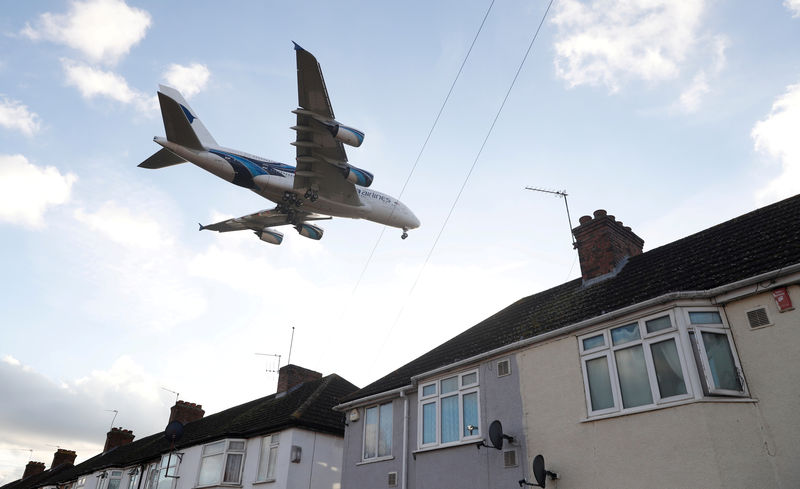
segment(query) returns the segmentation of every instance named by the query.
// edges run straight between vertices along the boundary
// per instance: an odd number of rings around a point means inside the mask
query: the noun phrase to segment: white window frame
[[[125,473],[128,475],[128,479],[127,488],[130,489],[139,489],[139,481],[141,477],[142,472],[140,467],[136,466],[137,467],[132,467],[125,469]]]
[[[261,444],[259,448],[259,463],[257,467],[256,478],[256,482],[272,482],[278,479],[275,473],[278,463],[278,457],[280,453],[279,449],[280,443],[280,432],[264,436],[261,439]],[[269,462],[271,450],[275,450],[275,454],[274,466]],[[267,464],[263,479],[260,476],[261,468],[263,463]],[[267,445],[269,449],[266,453],[266,461],[264,460],[265,454],[265,445]],[[270,468],[272,468],[273,473],[273,477],[269,477]]]
[[[75,489],[83,488],[85,486],[86,480],[86,476],[82,476],[78,478],[75,483]]]
[[[433,380],[420,383],[418,387],[418,448],[424,449],[453,446],[482,440],[480,393],[480,378],[479,369],[475,369],[444,375]],[[458,415],[459,439],[441,444],[441,399],[450,397],[457,394],[458,400]],[[465,436],[463,432],[464,415],[463,410],[463,396],[476,392],[478,429],[476,434]],[[430,443],[423,443],[423,430],[424,424],[423,407],[431,403],[435,404],[435,441]],[[449,379],[457,376],[458,382],[458,388],[442,395],[441,390],[441,381]],[[471,374],[475,375],[476,382],[467,385],[463,385],[463,378]],[[432,385],[437,386],[434,394],[423,396],[424,389]]]
[[[162,455],[161,459],[157,464],[155,468],[154,477],[153,481],[154,485],[153,489],[168,489],[166,488],[160,488],[161,482],[168,479],[170,480],[169,489],[174,489],[179,476],[177,475],[183,454],[176,452],[171,452]]]
[[[144,481],[144,489],[157,489],[157,482],[158,468],[161,461],[148,464],[145,470],[146,477]]]
[[[224,439],[205,444],[201,448],[201,456],[198,468],[196,487],[227,486],[241,486],[243,470],[245,462],[245,457],[247,445],[247,440],[243,439]],[[222,454],[222,462],[216,482],[200,485],[200,475],[202,471],[204,459]],[[235,481],[224,481],[224,477],[227,467],[230,455],[242,455],[237,477]],[[206,448],[221,443],[223,444],[223,450],[217,453],[207,454],[204,453]],[[242,443],[242,449],[230,447],[234,443]]]
[[[693,307],[684,309],[685,319],[688,330],[693,331],[696,345],[695,353],[700,358],[700,363],[697,367],[704,379],[704,388],[708,390],[707,394],[713,396],[740,397],[748,397],[749,393],[737,350],[734,343],[730,328],[722,311],[715,308],[701,308]],[[702,332],[726,335],[742,390],[737,391],[715,387],[702,334]],[[692,324],[690,312],[718,312],[722,323]]]
[[[588,415],[594,417],[618,412],[622,414],[650,409],[662,405],[694,398],[694,393],[681,337],[679,325],[672,310],[668,310],[617,323],[610,327],[579,336],[578,339]],[[642,346],[652,403],[625,408],[622,403],[622,397],[615,352],[633,347],[638,345]],[[670,340],[674,341],[679,359],[686,393],[667,397],[661,397],[651,349],[651,345]],[[605,356],[608,366],[613,402],[612,407],[596,410],[592,408],[591,395],[588,379],[587,362]],[[640,338],[614,346],[610,331],[636,323]],[[646,322],[668,315],[671,327],[653,332],[647,332]],[[603,335],[605,344],[585,350],[583,340],[598,336]]]
[[[364,427],[362,431],[362,461],[374,461],[392,458],[393,454],[394,428],[394,408],[393,401],[389,401],[364,407],[363,418],[364,422],[363,423]],[[389,445],[389,454],[380,455],[378,449],[380,445],[380,423],[381,407],[387,405],[392,405],[392,439]],[[367,440],[367,410],[373,408],[377,409],[377,413],[376,440],[375,438],[376,447],[375,456],[367,457],[365,453]]]

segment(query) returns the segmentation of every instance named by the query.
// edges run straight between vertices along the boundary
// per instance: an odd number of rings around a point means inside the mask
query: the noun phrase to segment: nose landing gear
[[[408,236],[408,232],[407,234],[408,228],[403,228],[403,233],[401,235],[401,239],[405,240]]]

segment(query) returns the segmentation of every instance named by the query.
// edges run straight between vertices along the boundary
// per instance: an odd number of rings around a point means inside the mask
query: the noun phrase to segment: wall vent
[[[504,360],[498,361],[497,366],[497,373],[498,377],[505,376],[510,374],[510,360],[506,359]]]
[[[516,467],[517,465],[516,454],[516,450],[509,450],[503,452],[504,466],[505,468]]]
[[[397,485],[397,472],[389,472],[388,475],[388,486],[391,487],[396,487]]]
[[[759,308],[751,310],[746,313],[748,318],[749,324],[751,328],[757,328],[763,326],[770,325],[771,323],[767,314],[766,308],[760,306]]]

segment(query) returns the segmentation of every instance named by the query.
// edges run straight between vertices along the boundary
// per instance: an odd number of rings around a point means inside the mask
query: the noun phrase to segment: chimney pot
[[[45,470],[45,463],[36,461],[29,461],[26,466],[23,474],[21,479],[25,479],[33,475],[41,473]]]
[[[51,469],[57,466],[64,464],[73,465],[76,457],[76,453],[75,451],[63,449],[59,448],[55,453],[50,467]]]
[[[279,369],[279,376],[277,390],[278,393],[285,392],[295,386],[303,383],[313,381],[322,378],[322,374],[318,372],[300,367],[296,365],[289,364]]]
[[[202,419],[205,413],[202,406],[194,403],[186,402],[182,400],[178,400],[175,405],[171,408],[171,412],[169,422],[176,420],[180,421],[184,425],[188,423]]]
[[[606,210],[600,208],[594,212],[594,219],[584,216],[579,219],[580,225],[572,230],[576,241],[575,245],[578,250],[583,281],[587,281],[614,272],[624,260],[642,253],[644,241],[620,221],[616,221],[615,216],[607,214]]]
[[[114,448],[128,444],[134,440],[135,436],[132,431],[127,429],[112,427],[107,436],[103,451],[104,453]]]

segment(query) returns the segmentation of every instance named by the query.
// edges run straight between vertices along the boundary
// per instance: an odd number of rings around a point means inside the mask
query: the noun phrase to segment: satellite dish
[[[544,457],[540,454],[534,457],[534,459],[532,464],[533,474],[536,481],[539,486],[543,488],[545,487],[546,479],[546,471],[544,463]]]
[[[489,438],[491,443],[493,447],[499,450],[502,450],[504,441],[504,438],[510,442],[514,442],[514,438],[506,434],[504,434],[501,422],[499,420],[495,420],[490,424],[489,431]]]
[[[174,444],[177,441],[182,437],[184,431],[184,427],[182,423],[177,420],[173,420],[166,427],[164,432],[164,436],[169,442]]]

